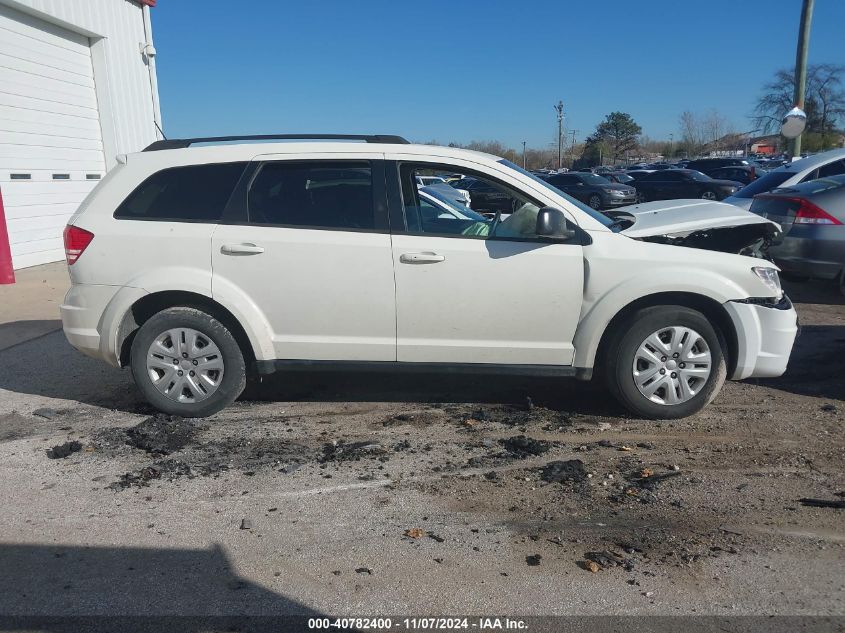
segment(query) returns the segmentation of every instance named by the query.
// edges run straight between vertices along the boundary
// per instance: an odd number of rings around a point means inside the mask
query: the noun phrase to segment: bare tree
[[[807,132],[821,135],[822,147],[826,146],[828,136],[836,131],[836,127],[845,115],[845,91],[842,87],[845,80],[845,66],[824,63],[808,66],[805,102],[805,110],[808,116]],[[772,81],[766,83],[754,109],[754,121],[756,127],[767,133],[777,131],[783,117],[793,106],[794,84],[794,71],[790,69],[781,69],[776,72]]]
[[[688,110],[682,112],[679,118],[679,122],[681,134],[681,139],[680,144],[688,155],[694,155],[699,151],[703,144],[703,138],[702,127],[698,117],[692,112]]]

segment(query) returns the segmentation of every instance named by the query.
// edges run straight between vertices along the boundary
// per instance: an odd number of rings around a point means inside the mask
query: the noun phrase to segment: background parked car
[[[637,199],[637,190],[633,187],[615,183],[601,176],[591,173],[572,172],[565,174],[558,174],[547,176],[545,181],[571,196],[587,204],[594,209],[612,208],[635,203]]]
[[[602,174],[602,178],[603,177],[612,182],[619,184],[625,184],[630,186],[634,186],[635,178],[628,174],[624,172],[620,171],[615,171],[613,172],[609,172]]]
[[[710,200],[721,200],[739,190],[743,186],[739,182],[728,180],[715,180],[698,171],[690,169],[674,169],[654,172],[637,180],[636,187],[638,194],[638,201],[642,202],[655,200],[700,198]]]
[[[745,185],[749,184],[767,172],[761,169],[751,166],[746,166],[738,165],[736,166],[722,167],[711,170],[706,174],[715,179],[729,180],[739,182]]]
[[[796,277],[826,279],[838,282],[840,289],[845,293],[845,193],[845,174],[810,181],[755,196],[752,203],[751,211],[781,225],[782,233],[769,248],[769,255],[785,273]]]
[[[695,159],[688,162],[686,166],[687,169],[693,169],[701,172],[707,174],[712,170],[718,168],[732,166],[757,166],[757,164],[750,159],[743,157],[718,157],[714,158],[707,158]]]
[[[749,210],[755,195],[771,191],[778,187],[789,187],[819,178],[845,174],[845,149],[832,150],[794,161],[789,164],[771,171],[751,183],[729,197],[724,201]]]
[[[509,214],[513,212],[514,198],[504,191],[493,186],[487,181],[469,177],[465,177],[452,186],[468,192],[471,198],[468,206],[476,212],[494,213],[499,212]]]
[[[431,187],[441,192],[441,194],[465,206],[469,206],[471,199],[469,192],[456,186],[457,181],[448,181],[444,178],[439,176],[434,176],[418,175],[416,178],[418,188],[427,187]]]
[[[651,170],[631,170],[624,173],[628,176],[635,180],[634,186],[637,181],[639,181],[648,175],[655,172]]]

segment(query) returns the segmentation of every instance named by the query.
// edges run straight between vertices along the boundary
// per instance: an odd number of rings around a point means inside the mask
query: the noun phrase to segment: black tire
[[[134,338],[131,349],[130,366],[134,382],[151,405],[164,413],[186,417],[206,417],[218,412],[234,402],[244,389],[246,382],[246,368],[243,354],[236,340],[227,327],[210,315],[198,309],[187,307],[174,307],[162,311],[153,316],[142,325]],[[147,370],[147,353],[155,339],[168,330],[177,328],[190,328],[199,332],[217,345],[224,364],[223,376],[216,390],[205,399],[195,402],[178,402],[161,393],[155,386]]]
[[[714,201],[719,199],[718,194],[714,191],[710,190],[704,190],[700,196],[702,200],[703,199]]]
[[[647,195],[645,192],[641,191],[638,190],[636,200],[637,198],[637,203],[644,203],[648,201]]]
[[[588,199],[588,205],[592,208],[596,210],[601,210],[602,206],[602,201],[601,197],[597,194],[592,194]]]
[[[678,419],[697,413],[717,396],[725,380],[727,372],[724,338],[702,313],[687,307],[668,305],[645,308],[633,313],[612,336],[606,349],[603,361],[606,382],[614,397],[630,412],[640,417],[651,419]],[[647,399],[639,390],[634,381],[633,370],[635,355],[640,345],[653,333],[662,328],[672,326],[687,326],[699,333],[708,346],[711,356],[711,371],[709,376],[691,399],[677,404],[660,404]]]

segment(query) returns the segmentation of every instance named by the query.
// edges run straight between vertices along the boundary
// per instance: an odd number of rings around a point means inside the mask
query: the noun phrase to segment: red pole
[[[0,189],[0,284],[15,284],[15,278],[13,266],[3,203],[2,198],[2,192]]]

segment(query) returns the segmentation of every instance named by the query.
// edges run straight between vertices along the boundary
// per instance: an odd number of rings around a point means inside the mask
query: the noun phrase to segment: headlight
[[[775,297],[779,299],[782,297],[783,293],[778,273],[775,268],[767,267],[753,267],[752,270],[755,274],[773,293]]]
[[[619,196],[623,195],[623,192],[619,190],[606,188],[604,190],[605,192],[610,194],[611,195],[615,195]]]

